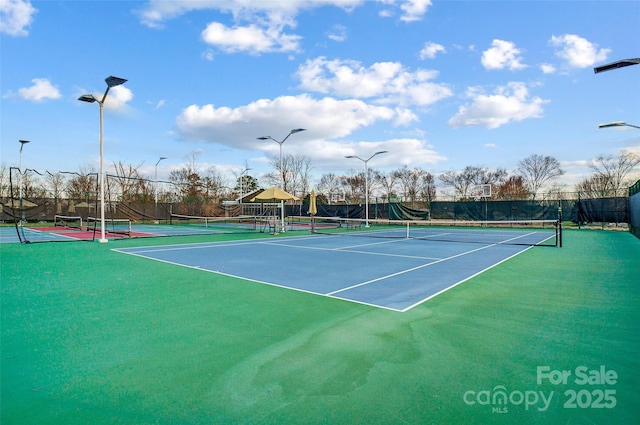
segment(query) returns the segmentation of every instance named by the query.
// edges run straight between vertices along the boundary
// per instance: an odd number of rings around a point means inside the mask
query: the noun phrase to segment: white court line
[[[504,262],[514,257],[523,253],[532,248],[532,246],[526,248],[521,251],[517,252],[510,256],[481,270],[476,273],[465,278],[417,302],[401,310],[397,310],[395,311],[405,312],[445,292],[475,277],[481,274],[490,269],[495,267]]]
[[[227,242],[205,242],[193,244],[178,244],[156,247],[152,246],[135,248],[115,248],[111,250],[144,258],[180,266],[227,276],[276,287],[343,300],[363,305],[399,312],[405,312],[450,289],[474,277],[531,248],[531,246],[520,251],[508,257],[429,296],[416,302],[410,306],[403,309],[397,309],[391,307],[343,297],[337,294],[356,288],[404,274],[446,261],[489,248],[536,233],[532,232],[499,242],[461,253],[445,258],[436,258],[430,262],[411,268],[327,293],[316,292],[282,284],[273,283],[209,269],[204,269],[199,266],[190,266],[180,263],[149,257],[144,254],[154,252],[200,248],[223,248],[229,246],[236,246],[258,244],[281,246],[298,249],[311,249],[338,252],[351,252],[369,255],[377,255],[428,260],[428,257],[418,257],[394,254],[383,254],[354,250],[348,248],[399,242],[412,239],[404,239],[355,245],[350,247],[336,248],[324,248],[293,245],[281,242],[311,239],[317,240],[321,238],[332,237],[334,235],[320,236],[316,235],[288,237],[273,240],[267,239]]]
[[[493,244],[491,245],[485,246],[448,257],[408,269],[381,277],[344,288],[326,294],[328,295],[332,295],[349,290],[355,288],[367,285],[375,282],[383,280],[400,275],[437,264],[472,253],[492,247],[497,244]]]
[[[395,257],[412,259],[431,260],[440,260],[441,258],[437,257],[413,256],[400,254],[380,253],[348,249],[349,247],[328,248],[303,246],[295,245],[283,244],[275,242],[263,242],[260,244],[286,247],[288,248],[306,250],[312,250],[336,252],[346,252],[363,254],[377,256]],[[375,245],[382,244],[380,243],[372,243],[353,246],[357,247]],[[397,240],[392,242],[398,242]]]

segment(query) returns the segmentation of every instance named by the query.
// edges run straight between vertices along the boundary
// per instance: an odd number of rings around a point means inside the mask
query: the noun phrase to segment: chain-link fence
[[[637,196],[631,200],[627,189],[624,194],[619,191],[564,192],[547,193],[525,200],[520,196],[461,198],[453,196],[439,196],[426,199],[391,197],[370,197],[368,206],[370,218],[397,219],[430,219],[495,221],[500,220],[545,220],[557,218],[560,211],[566,224],[581,228],[626,229],[631,221],[637,229],[640,221],[637,217]],[[270,209],[270,205],[249,203],[241,204],[214,195],[190,195],[182,188],[167,182],[156,182],[140,179],[132,181],[107,175],[105,186],[105,217],[117,219],[126,218],[136,222],[167,222],[172,214],[179,214],[212,217],[231,217],[244,214],[259,215]],[[31,182],[43,174],[28,170],[22,173],[16,168],[10,168],[9,187],[3,188],[0,198],[3,206],[0,218],[3,222],[53,222],[55,215],[78,216],[85,219],[98,216],[101,204],[97,177],[89,178],[85,187],[74,190],[71,196],[68,191],[37,189]],[[337,202],[319,205],[318,215],[357,218],[365,216],[365,200],[355,203]],[[303,202],[287,204],[287,215],[307,216],[308,205]]]

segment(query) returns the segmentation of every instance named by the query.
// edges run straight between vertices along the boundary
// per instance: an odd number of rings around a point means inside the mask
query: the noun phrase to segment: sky
[[[245,171],[258,179],[272,171],[281,146],[284,155],[305,155],[311,159],[316,183],[322,174],[362,170],[363,162],[345,157],[351,154],[366,159],[378,151],[389,151],[370,160],[367,165],[380,171],[419,167],[436,175],[474,165],[514,172],[522,159],[537,154],[554,157],[566,172],[561,180],[570,186],[589,175],[586,163],[599,155],[618,155],[625,150],[640,153],[640,130],[631,127],[597,128],[600,123],[621,121],[640,126],[640,64],[595,75],[593,67],[622,59],[640,57],[640,1],[249,0],[117,1],[52,1],[0,0],[0,157],[5,166],[19,166],[20,139],[31,141],[22,152],[23,167],[44,171],[78,171],[87,164],[99,169],[99,105],[77,101],[83,93],[103,97],[110,74],[129,81],[110,90],[104,105],[104,163],[108,173],[117,162],[135,165],[143,175],[153,179],[157,165],[158,180],[193,160],[202,175],[211,165],[225,175]],[[280,142],[295,128],[305,128],[282,143],[257,138],[267,135]]]

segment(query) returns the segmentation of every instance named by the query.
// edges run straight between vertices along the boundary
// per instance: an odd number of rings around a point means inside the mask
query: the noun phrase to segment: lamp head
[[[97,99],[94,95],[90,94],[86,94],[79,97],[78,100],[90,103],[93,103],[97,101]]]
[[[21,143],[20,149],[20,153],[21,153],[24,146],[24,144],[29,143],[31,142],[27,140],[19,140],[20,145]]]
[[[599,128],[615,127],[618,126],[625,126],[626,124],[625,122],[621,121],[617,121],[615,122],[606,123],[602,124],[599,124]]]
[[[106,82],[108,87],[113,87],[124,84],[124,83],[128,80],[123,78],[112,76],[110,76],[105,79],[105,83]]]

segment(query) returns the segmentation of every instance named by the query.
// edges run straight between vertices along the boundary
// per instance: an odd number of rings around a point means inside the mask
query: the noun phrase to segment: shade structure
[[[311,216],[317,214],[317,195],[313,189],[310,194],[309,204],[309,208],[308,212]]]
[[[271,188],[267,189],[250,200],[253,202],[256,201],[285,201],[290,200],[297,201],[300,199],[293,195],[283,190],[276,187]]]
[[[257,201],[286,201],[290,200],[297,201],[300,199],[293,195],[283,190],[276,187],[272,187],[262,192],[251,199],[252,202]],[[277,211],[275,205],[274,208],[273,223],[269,225],[273,228],[273,234],[278,233],[279,230],[284,232],[284,218],[282,220],[280,224],[278,221],[276,211]],[[281,205],[282,211],[282,217],[284,217],[284,210],[284,204]],[[279,226],[281,228],[278,230]]]
[[[4,205],[15,210],[37,207],[38,205],[32,202],[25,199],[20,200],[18,199],[12,199],[8,201],[10,202],[5,203]]]

